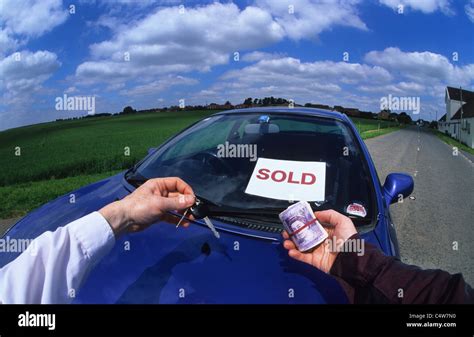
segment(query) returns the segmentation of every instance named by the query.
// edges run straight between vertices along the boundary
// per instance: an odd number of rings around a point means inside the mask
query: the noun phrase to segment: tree
[[[407,124],[411,124],[412,122],[412,118],[405,112],[401,112],[398,117],[398,122],[400,123]]]
[[[131,107],[132,106],[128,106],[124,108],[122,113],[125,114],[136,113],[136,110]]]
[[[252,105],[252,98],[250,97],[248,98],[246,98],[243,103],[245,105]]]
[[[229,102],[231,101],[226,101],[224,105],[228,106],[231,105],[233,105]]]
[[[431,121],[429,125],[430,128],[437,129],[438,127],[438,122],[436,121]]]
[[[389,120],[397,121],[399,115],[397,113],[393,112],[389,114]]]

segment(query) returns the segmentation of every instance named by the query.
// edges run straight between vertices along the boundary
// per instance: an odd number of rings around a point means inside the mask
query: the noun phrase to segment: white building
[[[438,122],[438,130],[449,135],[470,147],[474,149],[474,92],[462,89],[450,87],[447,87],[445,92],[446,114],[442,116]]]

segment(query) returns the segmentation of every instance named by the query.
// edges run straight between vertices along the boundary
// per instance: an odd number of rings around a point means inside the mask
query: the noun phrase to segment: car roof
[[[239,114],[246,113],[262,113],[285,114],[292,114],[299,115],[314,116],[330,118],[343,120],[347,121],[347,116],[339,112],[321,109],[314,108],[296,107],[292,108],[288,107],[255,107],[249,108],[227,110],[216,113],[215,115]]]

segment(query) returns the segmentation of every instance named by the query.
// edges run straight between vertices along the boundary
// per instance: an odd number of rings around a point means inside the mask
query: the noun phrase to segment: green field
[[[356,125],[357,129],[361,134],[363,139],[371,138],[375,135],[385,134],[389,130],[393,131],[392,127],[398,128],[398,123],[390,121],[379,120],[358,118],[351,118],[355,125]]]
[[[141,114],[91,118],[86,119],[54,122],[12,129],[0,133],[0,218],[20,216],[44,203],[79,187],[101,179],[131,166],[146,155],[148,148],[157,146],[168,138],[192,123],[210,114],[210,111],[179,111],[177,112],[145,113]],[[397,129],[394,123],[390,122],[353,118],[356,126],[364,139],[380,135]]]
[[[156,146],[186,126],[208,115],[209,111],[181,111],[177,112],[154,113],[94,118],[47,123],[8,130],[0,133],[0,187],[22,182],[43,180],[43,179],[68,177],[83,174],[101,173],[107,171],[129,167],[135,162],[146,154],[148,148]],[[15,155],[16,146],[22,151],[20,156]],[[130,148],[130,154],[126,155],[126,148]]]

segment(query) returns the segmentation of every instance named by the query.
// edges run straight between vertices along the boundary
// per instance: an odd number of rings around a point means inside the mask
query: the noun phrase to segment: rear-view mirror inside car
[[[258,134],[275,133],[279,133],[280,130],[278,125],[277,124],[265,123],[256,123],[254,124],[247,124],[244,129],[246,134]]]

